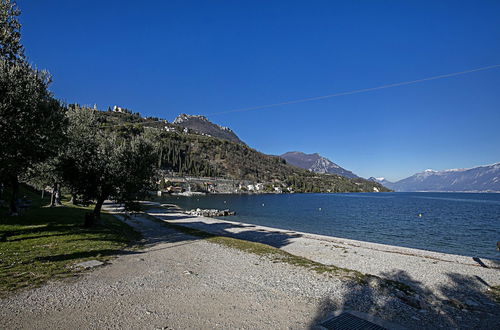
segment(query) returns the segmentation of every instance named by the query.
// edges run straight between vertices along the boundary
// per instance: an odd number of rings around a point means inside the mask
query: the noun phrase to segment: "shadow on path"
[[[279,248],[290,244],[293,238],[301,237],[302,235],[292,232],[288,233],[280,231],[272,231],[250,228],[257,228],[253,225],[250,225],[224,222],[208,223],[200,221],[192,221],[198,217],[186,215],[179,215],[178,211],[172,212],[162,209],[154,209],[148,210],[148,214],[176,225],[180,225],[186,227],[206,232],[211,234],[234,238],[269,245],[276,248]]]
[[[435,293],[428,290],[417,280],[409,276],[405,271],[396,270],[382,275],[388,279],[406,284],[411,290],[400,290],[394,287],[386,287],[375,285],[360,285],[356,283],[348,282],[343,282],[343,291],[340,298],[335,299],[339,294],[324,298],[317,309],[316,314],[312,320],[309,327],[314,330],[317,325],[334,312],[341,310],[352,310],[369,314],[404,327],[412,329],[444,328],[461,329],[500,329],[500,306],[491,295],[487,294],[487,288],[480,278],[451,273],[447,274],[449,280],[447,284],[440,287]]]

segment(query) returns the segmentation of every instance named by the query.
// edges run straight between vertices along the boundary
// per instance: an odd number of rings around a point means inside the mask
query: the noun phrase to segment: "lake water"
[[[500,251],[496,251],[496,242],[500,240],[500,194],[472,193],[348,193],[344,194],[214,195],[187,197],[176,196],[164,198],[164,201],[176,204],[185,209],[202,208],[228,209],[238,212],[236,216],[224,217],[228,220],[325,235],[421,249],[463,255],[500,259]]]

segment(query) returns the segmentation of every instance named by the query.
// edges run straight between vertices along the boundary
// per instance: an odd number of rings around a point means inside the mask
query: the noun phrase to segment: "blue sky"
[[[411,85],[309,102],[252,111],[216,114],[220,112],[382,85],[482,67],[500,63],[500,1],[492,1],[146,1],[20,1],[23,42],[30,61],[54,75],[51,89],[57,97],[69,103],[96,104],[103,110],[116,104],[147,115],[173,120],[178,113],[205,114],[212,121],[231,128],[251,147],[268,154],[278,154],[294,150],[310,153],[317,152],[361,176],[382,176],[395,180],[429,168],[435,169],[460,168],[500,162],[500,68]]]

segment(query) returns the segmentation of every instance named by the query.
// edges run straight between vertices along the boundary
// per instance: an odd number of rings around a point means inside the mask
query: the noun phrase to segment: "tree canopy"
[[[5,0],[0,0],[0,57],[10,62],[23,61],[24,59],[24,49],[20,41],[21,37],[20,28],[21,30],[21,25],[18,20],[18,16],[20,15],[20,11],[17,7],[15,1]]]
[[[97,200],[93,215],[100,219],[100,213],[103,202],[111,197],[120,202],[127,202],[140,196],[150,188],[155,173],[156,155],[152,142],[141,133],[134,135],[124,135],[111,128],[104,127],[100,122],[96,111],[87,108],[71,107],[68,111],[69,126],[68,133],[68,141],[63,154],[61,164],[65,183],[75,192],[81,195],[86,199],[93,199]]]
[[[64,126],[64,113],[58,101],[54,99],[48,90],[50,79],[48,73],[41,71],[35,70],[25,63],[10,63],[4,60],[0,59],[0,101],[0,158],[1,167],[0,176],[15,176],[26,170],[28,166],[52,156],[57,150]]]
[[[10,203],[11,213],[16,213],[16,198],[17,184],[19,175],[35,164],[55,155],[60,144],[65,123],[63,110],[58,101],[54,99],[48,89],[50,77],[47,72],[34,69],[25,62],[11,62],[4,58],[0,58],[0,177],[0,181],[10,183],[13,192]]]

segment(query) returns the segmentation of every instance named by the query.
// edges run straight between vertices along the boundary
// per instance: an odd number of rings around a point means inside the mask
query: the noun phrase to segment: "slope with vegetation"
[[[158,162],[163,170],[181,175],[217,177],[266,183],[287,187],[296,192],[360,192],[389,191],[378,183],[358,178],[349,178],[335,174],[315,173],[290,165],[280,157],[263,154],[241,143],[199,134],[193,131],[186,132],[172,124],[166,125],[161,119],[156,122],[146,119],[131,121],[132,114],[101,112],[101,120],[107,125],[119,126],[124,133],[127,129],[131,132],[152,130],[156,131],[157,137],[156,144],[160,151]],[[163,126],[167,129],[159,129]]]

